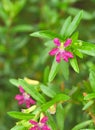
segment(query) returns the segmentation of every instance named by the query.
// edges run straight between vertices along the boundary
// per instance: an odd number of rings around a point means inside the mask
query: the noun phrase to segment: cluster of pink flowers
[[[34,126],[29,129],[31,130],[51,130],[46,123],[48,119],[49,118],[45,116],[38,122],[37,122],[33,120],[28,121]]]
[[[30,106],[35,104],[35,100],[32,99],[29,94],[27,94],[21,86],[19,86],[19,90],[21,94],[17,94],[15,97],[16,100],[18,100],[18,104],[21,105],[22,104],[26,104],[26,107],[29,108]]]
[[[16,100],[18,100],[18,104],[21,105],[22,104],[26,104],[26,107],[29,108],[30,106],[35,104],[35,101],[31,98],[29,94],[27,94],[21,86],[19,86],[19,90],[21,94],[17,94],[15,97]],[[33,120],[28,121],[31,123],[33,127],[32,127],[28,130],[51,130],[46,123],[48,119],[49,118],[45,116],[38,122],[37,122]]]
[[[56,58],[56,61],[59,63],[61,60],[62,59],[67,62],[68,62],[69,57],[70,58],[73,58],[73,54],[70,52],[65,50],[65,48],[69,46],[72,42],[72,40],[70,39],[68,39],[64,42],[66,43],[61,43],[59,39],[57,38],[54,39],[54,43],[57,47],[52,49],[49,53],[49,55],[54,56],[55,54]]]
[[[68,62],[69,57],[70,58],[73,58],[73,54],[71,52],[67,51],[66,47],[68,47],[72,42],[72,40],[70,39],[68,39],[64,42],[66,43],[61,43],[59,39],[57,38],[54,39],[54,43],[57,47],[52,49],[49,53],[52,57],[53,56],[55,55],[56,57],[56,61],[59,63],[61,60],[62,59],[67,62]],[[30,108],[30,106],[35,104],[35,100],[32,99],[29,94],[25,92],[23,88],[20,86],[19,87],[20,94],[17,94],[15,97],[15,98],[18,102],[19,105],[24,104],[26,104],[26,107],[29,108]],[[32,127],[28,130],[51,130],[46,123],[47,123],[48,118],[49,117],[45,116],[38,122],[33,120],[31,120],[28,122],[32,124]]]

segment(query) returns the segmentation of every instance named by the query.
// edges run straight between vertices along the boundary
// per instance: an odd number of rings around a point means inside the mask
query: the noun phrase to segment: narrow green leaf
[[[80,51],[76,49],[74,52],[74,54],[76,54],[79,58],[83,58],[83,55]]]
[[[47,61],[49,55],[48,52],[50,51],[50,47],[49,49],[48,47],[44,49],[39,56],[39,60],[38,58],[37,62],[34,63],[34,65],[35,67],[41,65],[41,64],[45,64],[46,60]],[[42,59],[42,57],[43,57],[43,58]]]
[[[10,129],[13,130],[26,130],[28,129],[21,125],[17,125],[12,128]]]
[[[49,48],[50,51],[50,48],[54,48],[55,46],[54,42],[52,41],[54,40],[49,40],[44,43],[44,45],[48,48]]]
[[[41,106],[42,111],[46,111],[49,107],[56,103],[61,101],[65,101],[70,99],[70,97],[64,94],[57,94],[52,100],[46,103]]]
[[[52,97],[56,96],[56,93],[57,92],[53,91],[53,89],[42,84],[41,83],[40,88],[44,94],[45,94],[49,97],[54,98]]]
[[[48,124],[50,125],[51,129],[52,130],[57,130],[55,121],[54,120],[52,116],[49,112],[46,112],[46,116],[47,115],[49,119],[48,120]]]
[[[11,115],[9,116],[13,117],[17,119],[21,119],[28,120],[33,118],[35,116],[32,114],[24,113],[20,112],[12,111],[7,113],[9,114],[7,115]]]
[[[26,25],[17,25],[12,28],[12,32],[16,32],[14,33],[21,32],[29,32],[33,30],[33,27],[30,25],[24,24]]]
[[[41,95],[35,88],[35,86],[28,84],[25,80],[19,79],[19,84],[23,87],[26,92],[30,94],[33,98],[41,103],[45,103],[45,99],[44,96]]]
[[[60,66],[60,64],[56,62],[56,59],[54,57],[54,61],[53,61],[51,69],[49,75],[48,81],[51,82],[55,77],[59,70]]]
[[[83,108],[82,110],[85,110],[89,108],[94,102],[93,100],[90,100]]]
[[[18,57],[13,60],[14,64],[19,65],[26,63],[27,59],[27,58],[23,56],[24,57]]]
[[[62,60],[60,64],[61,65],[60,70],[61,68],[61,73],[62,73],[66,81],[67,79],[68,81],[69,75],[69,64],[66,62]]]
[[[49,70],[49,66],[48,65],[45,69],[43,79],[44,84],[46,84],[48,81]]]
[[[46,30],[44,31],[35,32],[31,34],[30,35],[30,36],[42,38],[47,38],[52,39],[57,37],[58,38],[64,40],[62,39],[64,38],[59,35],[50,31]]]
[[[66,31],[67,31],[67,29],[71,22],[71,17],[69,16],[65,21],[60,32],[61,35],[64,36]]]
[[[95,91],[95,70],[94,69],[90,69],[89,79],[91,86],[91,87],[94,93]]]
[[[90,20],[94,18],[93,14],[88,12],[84,10],[83,11],[83,17],[81,18],[88,20]],[[81,10],[80,9],[73,7],[75,8],[69,7],[67,10],[68,13],[72,15],[74,15],[79,14],[77,13]]]
[[[79,69],[76,57],[75,58],[75,55],[73,59],[70,59],[70,63],[72,67],[75,71],[75,72],[79,73]]]
[[[27,43],[29,39],[26,37],[22,38],[19,38],[15,39],[15,41],[16,45],[13,45],[12,48],[15,52],[16,51],[24,47]],[[17,43],[16,44],[16,42],[17,42]]]
[[[83,122],[77,125],[73,128],[71,129],[74,130],[80,130],[85,127],[91,124],[92,122],[93,124],[93,120],[90,120]]]
[[[56,117],[58,128],[58,129],[63,130],[64,128],[64,109],[62,105],[63,104],[58,104],[57,106]]]
[[[90,93],[92,94],[87,94],[84,98],[84,100],[88,100],[95,99],[95,93]]]
[[[2,6],[0,6],[0,16],[3,21],[5,24],[6,25],[9,25],[8,16],[5,10],[4,9],[4,5]],[[9,4],[8,3],[8,5],[9,5]],[[6,27],[7,26],[5,26],[5,27]]]
[[[20,85],[18,80],[14,79],[10,79],[10,81],[9,79],[10,83],[18,87]]]
[[[70,25],[69,26],[65,34],[66,37],[72,36],[71,35],[75,30],[79,24],[82,17],[83,11],[80,11],[74,18]]]
[[[26,0],[22,0],[18,1],[14,1],[16,2],[14,3],[11,11],[13,12],[11,13],[13,18],[14,17],[17,15],[18,15],[18,14],[22,9],[24,6],[26,2]]]
[[[92,43],[79,40],[79,41],[81,44],[80,48],[79,46],[79,51],[83,53],[88,55],[95,56],[95,44]]]
[[[77,32],[75,32],[71,37],[73,43],[75,43],[78,39],[79,33]]]

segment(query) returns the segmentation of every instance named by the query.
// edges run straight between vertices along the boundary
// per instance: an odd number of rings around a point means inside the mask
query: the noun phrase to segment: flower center
[[[28,100],[30,98],[30,94],[29,96],[25,91],[23,94],[25,100]]]
[[[60,46],[59,45],[59,49],[62,53],[63,52],[65,48],[62,42]]]
[[[39,123],[39,127],[42,128],[43,128],[44,124],[40,122]]]

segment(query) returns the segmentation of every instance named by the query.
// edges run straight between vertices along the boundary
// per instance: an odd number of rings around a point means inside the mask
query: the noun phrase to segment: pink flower
[[[34,126],[29,129],[31,130],[51,130],[46,124],[46,123],[48,119],[48,117],[44,116],[46,117],[44,117],[39,121],[41,122],[37,122],[33,120],[28,121],[33,125]]]
[[[30,95],[26,93],[22,87],[20,86],[19,85],[19,90],[21,94],[17,94],[15,97],[16,100],[18,100],[18,104],[21,105],[22,104],[26,104],[27,109],[28,108],[32,105],[36,103],[35,102],[31,97],[30,99]]]
[[[65,48],[69,46],[71,44],[72,40],[71,39],[67,39],[64,44],[60,42],[61,41],[57,38],[55,38],[54,40],[54,44],[58,47],[52,49],[49,53],[49,55],[54,56],[55,54],[56,58],[56,61],[59,63],[61,60],[62,59],[67,62],[68,62],[69,57],[70,58],[73,58],[73,54],[70,52],[65,50]]]

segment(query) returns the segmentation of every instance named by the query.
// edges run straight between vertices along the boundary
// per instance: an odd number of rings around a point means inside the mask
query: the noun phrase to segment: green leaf
[[[74,54],[76,54],[79,58],[83,58],[83,54],[78,50],[76,50],[78,49],[74,50]]]
[[[20,65],[26,63],[27,59],[27,58],[23,56],[24,57],[20,57],[14,58],[13,63],[17,65]]]
[[[18,87],[20,85],[18,80],[14,79],[10,79],[10,81],[9,79],[10,83]]]
[[[48,81],[49,70],[49,66],[48,65],[45,69],[43,79],[44,84],[46,84]]]
[[[64,109],[62,105],[63,104],[58,104],[57,106],[56,117],[58,128],[58,129],[63,130],[64,128]]]
[[[46,111],[49,107],[58,102],[63,101],[63,102],[70,99],[70,97],[64,94],[57,94],[52,100],[46,103],[41,106],[42,111]]]
[[[91,106],[93,106],[91,105],[95,102],[92,100],[91,100],[87,103],[86,104],[83,108],[82,110],[86,110],[87,109]]]
[[[92,13],[86,12],[88,11],[83,10],[83,17],[81,18],[88,20],[90,20],[94,18]],[[80,10],[81,9],[69,7],[67,10],[68,13],[72,15],[74,15],[78,14],[78,13]]]
[[[21,125],[17,125],[15,126],[10,130],[26,130],[28,129]]]
[[[12,111],[7,113],[9,114],[7,115],[11,115],[10,116],[15,118],[18,119],[28,120],[33,118],[35,115],[28,113],[30,114],[20,112]]]
[[[54,61],[53,61],[51,69],[49,74],[48,81],[51,82],[55,77],[59,70],[60,66],[60,64],[56,62],[56,59],[54,57]]]
[[[84,98],[84,100],[90,100],[95,98],[95,93],[90,93],[92,94],[87,94]]]
[[[29,32],[33,30],[33,27],[30,25],[24,24],[26,25],[17,25],[12,28],[12,32],[16,32],[14,33],[21,32]]]
[[[64,40],[62,39],[64,38],[59,35],[47,30],[43,31],[35,32],[31,34],[30,35],[30,36],[35,37],[43,38],[47,38],[52,39],[57,37],[58,38]]]
[[[94,93],[95,91],[95,70],[91,69],[93,70],[90,70],[89,79],[91,86],[91,87]]]
[[[75,71],[75,72],[79,73],[79,69],[76,57],[75,58],[75,55],[73,59],[70,59],[70,63],[72,67]]]
[[[71,35],[75,30],[79,24],[82,17],[83,11],[80,11],[74,18],[70,25],[69,26],[65,34],[66,37],[72,36]]]
[[[50,51],[50,48],[54,48],[55,47],[55,43],[54,45],[53,40],[49,40],[44,43],[44,44]]]
[[[56,125],[56,124],[53,118],[49,112],[46,112],[46,114],[48,117],[48,124],[50,125],[51,129],[52,130],[57,130]]]
[[[39,56],[39,60],[38,58],[37,62],[34,63],[34,66],[38,66],[44,64],[45,64],[46,60],[47,61],[49,54],[48,53],[50,50],[50,48],[45,48],[41,53]],[[43,57],[43,58],[42,59],[42,57]]]
[[[22,37],[15,39],[15,43],[17,43],[13,45],[12,48],[13,51],[16,51],[22,48],[27,44],[29,40],[28,37],[20,38]]]
[[[92,122],[93,124],[93,120],[90,120],[83,122],[77,125],[73,128],[71,129],[74,130],[80,130],[85,127],[91,124]]]
[[[62,60],[60,64],[61,64],[61,67],[60,68],[63,75],[66,81],[67,79],[68,81],[69,75],[69,64],[63,60]]]
[[[80,44],[81,44],[78,50],[83,53],[88,55],[95,56],[95,44],[92,43],[79,40]]]
[[[14,2],[12,8],[11,12],[11,16],[14,17],[17,15],[18,15],[18,14],[22,9],[24,6],[26,2],[26,0],[21,0],[19,1],[15,1],[15,4]]]
[[[71,22],[71,17],[69,16],[65,21],[60,32],[61,35],[64,36],[66,31],[67,31],[67,29]]]
[[[5,1],[7,0],[2,0],[3,7],[4,9],[7,13],[11,12],[12,6],[13,8],[13,3],[9,0]]]
[[[75,32],[71,37],[73,43],[75,43],[78,39],[79,33],[77,32]]]
[[[5,54],[6,54],[6,47],[5,46],[1,44],[0,47],[0,55]],[[0,31],[1,33],[1,29]]]
[[[41,103],[45,103],[45,99],[44,96],[43,96],[36,90],[35,86],[29,84],[25,81],[21,79],[19,79],[19,83],[27,93],[28,93],[36,100]]]
[[[4,9],[4,3],[3,6],[0,6],[0,16],[3,21],[7,26],[9,22],[8,20],[8,16],[5,10]],[[9,4],[8,3],[8,5],[9,5]]]
[[[56,96],[56,93],[57,92],[53,91],[53,89],[42,84],[41,83],[40,88],[44,94],[45,94],[49,97],[54,98],[52,97]]]

